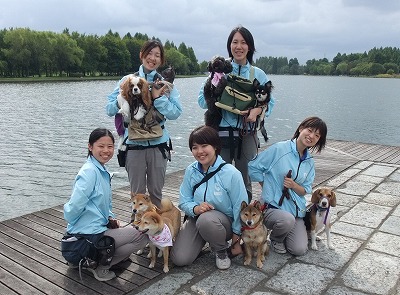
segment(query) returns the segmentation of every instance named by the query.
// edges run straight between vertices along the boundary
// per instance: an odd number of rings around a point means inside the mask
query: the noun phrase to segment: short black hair
[[[111,131],[105,128],[96,128],[90,134],[88,143],[89,143],[92,147],[94,143],[102,137],[107,136],[109,136],[112,140],[113,143],[115,143],[115,140],[113,135]],[[88,156],[91,155],[92,155],[92,153],[89,149],[88,151]]]
[[[213,128],[209,126],[204,125],[196,128],[192,131],[189,137],[189,147],[191,151],[192,149],[194,144],[208,144],[212,146],[216,149],[216,155],[219,155],[221,151],[221,141],[217,131]]]
[[[309,147],[311,151],[315,151],[319,154],[325,146],[326,142],[327,132],[327,126],[325,122],[321,119],[317,117],[308,117],[301,122],[294,134],[292,138],[293,139],[297,139],[300,133],[300,129],[309,128],[311,128],[319,131],[320,135],[320,137],[317,143],[313,147]]]

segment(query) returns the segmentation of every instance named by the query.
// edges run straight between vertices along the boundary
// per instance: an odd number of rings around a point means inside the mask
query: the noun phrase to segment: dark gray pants
[[[149,240],[147,235],[141,233],[131,226],[126,227],[106,230],[104,234],[111,237],[115,239],[115,252],[113,258],[111,262],[110,267],[129,257],[133,253],[145,247]]]
[[[183,266],[192,264],[199,254],[207,241],[214,252],[228,248],[227,242],[232,238],[232,219],[217,210],[212,210],[204,213],[195,218],[188,218],[183,225],[172,248],[171,255],[171,259],[174,264],[178,266]]]
[[[162,191],[165,181],[166,168],[167,164],[167,160],[163,155],[158,147],[154,147],[141,150],[128,150],[126,161],[126,170],[128,174],[128,178],[130,183],[131,192],[136,193],[144,193],[148,192],[154,205],[158,207],[160,206],[162,197]]]
[[[256,155],[259,144],[259,140],[256,133],[254,134],[248,134],[243,136],[241,150],[240,158],[238,160],[238,147],[234,151],[234,156],[232,159],[230,153],[230,148],[223,148],[220,154],[224,161],[230,163],[234,162],[235,167],[241,172],[245,185],[247,191],[251,193],[252,191],[252,184],[248,172],[248,165],[249,161],[253,159]]]
[[[267,228],[272,230],[270,235],[270,239],[280,243],[284,243],[288,252],[292,254],[297,256],[304,255],[308,248],[308,240],[307,233],[303,218],[295,218],[292,214],[283,210],[270,208],[267,209],[264,222]]]

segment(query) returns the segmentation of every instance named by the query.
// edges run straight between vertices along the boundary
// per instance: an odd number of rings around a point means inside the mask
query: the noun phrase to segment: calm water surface
[[[84,82],[32,83],[14,83],[0,84],[1,142],[0,149],[1,158],[0,165],[0,221],[64,203],[68,200],[75,175],[85,161],[87,153],[87,143],[90,132],[97,127],[104,127],[114,130],[113,119],[104,114],[107,96],[116,85],[116,81],[90,81]],[[328,126],[328,138],[379,144],[400,145],[400,79],[382,79],[338,77],[276,76],[269,76],[275,86],[276,105],[271,116],[267,121],[267,129],[271,143],[290,138],[300,122],[307,116],[316,115],[324,119]],[[184,111],[179,120],[166,122],[171,135],[174,149],[172,159],[167,168],[168,173],[183,169],[193,160],[187,142],[190,131],[203,123],[203,110],[198,107],[197,100],[198,91],[204,78],[176,79],[176,86],[180,92]],[[118,167],[116,157],[109,162],[108,169],[115,173],[113,179],[113,188],[129,185],[125,170]]]

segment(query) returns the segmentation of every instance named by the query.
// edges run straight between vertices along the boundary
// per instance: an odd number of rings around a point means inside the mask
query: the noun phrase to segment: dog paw
[[[332,245],[334,244],[329,243],[331,244],[328,244],[328,248],[330,249],[334,249],[336,248]]]
[[[149,258],[151,258],[152,257],[151,250],[146,257]]]
[[[321,241],[323,239],[319,236],[316,236],[316,241]]]
[[[155,264],[155,262],[151,262],[149,265],[149,268],[154,268]]]
[[[169,271],[169,267],[168,266],[164,266],[163,271],[165,272],[163,273],[168,273]]]
[[[312,244],[311,247],[311,249],[316,250],[318,250],[318,248],[316,244]]]
[[[245,266],[250,265],[251,261],[251,258],[247,259],[246,260],[245,258],[244,263]]]
[[[257,267],[261,269],[263,266],[263,262],[261,261],[257,261]]]
[[[137,251],[136,254],[139,255],[143,254],[143,249],[141,249]]]

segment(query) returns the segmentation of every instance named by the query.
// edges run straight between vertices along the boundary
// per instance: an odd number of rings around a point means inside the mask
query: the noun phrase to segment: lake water
[[[0,84],[0,139],[1,143],[0,148],[0,221],[64,203],[69,199],[75,175],[86,160],[88,136],[92,130],[98,127],[104,127],[114,130],[114,120],[104,113],[108,95],[116,85],[116,81],[83,81],[79,82],[36,83],[12,83]],[[290,138],[301,121],[307,116],[316,115],[325,120],[328,126],[328,138],[378,144],[400,146],[400,79],[383,79],[340,77],[271,76],[269,76],[275,86],[274,93],[276,104],[271,117],[267,119],[267,129],[271,143]],[[180,92],[184,112],[178,120],[166,122],[172,136],[173,148],[172,162],[168,163],[167,174],[184,168],[194,160],[188,148],[188,135],[192,129],[202,124],[204,111],[197,105],[197,95],[204,77],[176,79],[176,86]],[[125,169],[118,167],[116,156],[108,164],[110,172],[115,172],[112,184],[115,188],[129,185]]]

